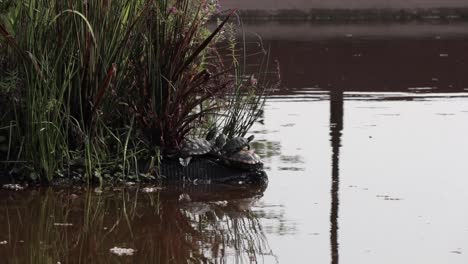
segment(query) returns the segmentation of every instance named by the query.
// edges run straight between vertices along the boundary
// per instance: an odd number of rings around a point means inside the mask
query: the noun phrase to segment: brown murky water
[[[252,205],[261,197],[265,187],[225,186],[168,186],[161,190],[155,190],[128,186],[124,188],[115,188],[99,192],[77,188],[62,190],[53,189],[16,192],[2,192],[0,251],[3,263],[186,263],[194,263],[216,260],[256,259],[261,254],[269,252],[267,241],[258,216],[265,214],[263,210],[251,210]],[[112,251],[116,249],[121,249],[122,257]]]
[[[271,46],[272,58],[280,60],[283,90],[268,99],[263,119],[251,130],[256,136],[255,150],[263,157],[270,180],[268,186],[171,186],[155,191],[132,186],[97,192],[85,189],[0,191],[0,263],[325,263],[468,263],[468,213],[466,209],[468,178],[468,28],[463,25],[425,25],[423,30],[401,28],[403,34],[381,35],[388,26],[372,31],[359,26],[336,27],[334,33],[301,38],[265,34],[264,42]],[[119,248],[130,256],[119,256],[111,251]]]

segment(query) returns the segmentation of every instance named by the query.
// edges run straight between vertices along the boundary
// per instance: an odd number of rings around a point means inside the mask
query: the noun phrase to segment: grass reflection
[[[152,193],[143,193],[140,188],[115,188],[102,191],[91,189],[39,189],[20,192],[1,192],[0,223],[0,240],[7,243],[0,246],[0,254],[7,263],[204,263],[222,263],[235,261],[237,263],[261,263],[264,256],[271,253],[260,221],[250,208],[263,193],[264,187],[242,189],[230,187],[203,186],[189,189],[174,186]],[[129,248],[137,250],[133,256],[117,256],[108,251],[114,247]],[[186,192],[191,198],[191,202],[179,201],[179,196]]]

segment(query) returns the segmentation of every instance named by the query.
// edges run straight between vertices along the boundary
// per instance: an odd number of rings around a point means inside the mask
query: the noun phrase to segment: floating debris
[[[71,223],[54,223],[54,226],[73,226],[73,224]]]
[[[199,185],[206,184],[204,185],[211,184],[211,180],[209,179],[194,179],[192,182],[192,184],[197,185]]]
[[[157,192],[163,189],[160,187],[146,187],[141,190],[141,191],[145,193],[152,193]]]
[[[409,87],[408,90],[413,91],[428,91],[438,89],[435,87]],[[438,81],[438,79],[437,78],[433,78],[432,81]]]
[[[383,198],[383,200],[392,201],[399,201],[404,199],[400,198],[393,197],[389,195],[384,195],[378,194],[380,195],[376,195],[376,197],[381,198]]]
[[[291,127],[295,126],[295,123],[285,123],[287,124],[283,124],[280,126],[285,127]]]
[[[211,203],[215,205],[224,207],[227,206],[228,202],[229,201],[223,200],[225,201],[218,201]]]
[[[17,191],[22,190],[26,187],[24,187],[18,184],[5,184],[2,186],[3,188],[4,189]]]
[[[399,201],[403,199],[399,198],[395,198],[387,197],[389,198],[384,198],[384,200],[393,201]]]
[[[435,115],[444,116],[453,116],[456,114],[452,113],[435,113]]]
[[[126,248],[114,247],[110,249],[110,252],[119,256],[129,256],[133,255],[136,251],[137,250],[130,248]]]

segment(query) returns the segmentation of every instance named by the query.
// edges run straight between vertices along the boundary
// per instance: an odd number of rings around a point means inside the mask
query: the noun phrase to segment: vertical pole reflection
[[[331,259],[331,263],[335,264],[339,263],[339,255],[338,232],[339,227],[338,222],[339,196],[339,154],[341,143],[341,138],[343,126],[343,90],[335,88],[331,90],[330,95],[330,131],[332,151],[332,173],[331,196],[330,228]]]

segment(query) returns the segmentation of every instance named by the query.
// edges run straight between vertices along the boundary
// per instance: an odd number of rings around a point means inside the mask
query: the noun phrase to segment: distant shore
[[[462,8],[425,8],[405,9],[389,8],[379,9],[375,8],[369,9],[325,9],[321,8],[303,9],[272,9],[268,10],[260,9],[239,9],[238,12],[243,21],[306,21],[324,23],[347,22],[389,22],[393,21],[397,22],[424,21],[468,21],[468,8],[464,7]]]

